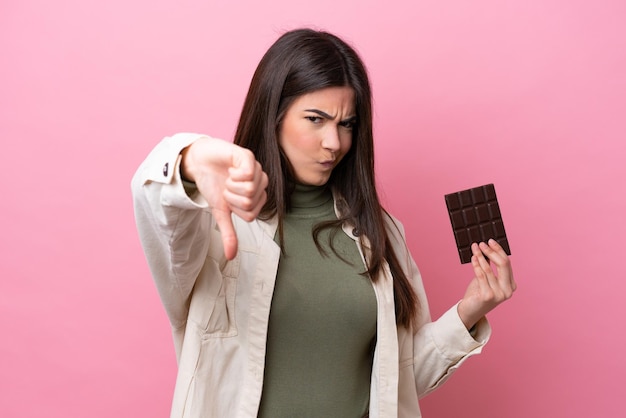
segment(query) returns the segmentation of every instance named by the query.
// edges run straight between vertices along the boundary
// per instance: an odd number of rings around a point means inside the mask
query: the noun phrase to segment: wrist
[[[190,154],[190,150],[193,145],[193,143],[183,149],[180,153],[181,157],[180,170],[180,175],[183,181],[192,182],[190,183],[195,183],[195,177],[193,174],[193,170],[191,169],[192,165]]]
[[[474,313],[469,312],[465,309],[466,305],[464,304],[465,300],[461,300],[457,306],[457,312],[461,320],[465,326],[468,331],[472,329],[479,321],[484,315],[478,315]]]

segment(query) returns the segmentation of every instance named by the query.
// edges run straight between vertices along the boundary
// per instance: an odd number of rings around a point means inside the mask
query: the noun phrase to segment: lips
[[[327,168],[333,168],[335,164],[335,160],[331,160],[333,159],[329,160],[325,160],[320,162],[321,165]]]

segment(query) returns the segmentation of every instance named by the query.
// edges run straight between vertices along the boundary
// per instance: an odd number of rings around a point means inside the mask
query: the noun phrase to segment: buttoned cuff
[[[473,328],[471,334],[467,329],[458,314],[457,303],[440,317],[433,328],[433,339],[439,350],[445,357],[451,360],[455,360],[470,354],[477,354],[488,341],[491,335],[491,328],[485,316],[479,320]]]
[[[169,137],[164,138],[152,151],[146,160],[150,162],[145,167],[144,177],[145,183],[152,182],[161,183],[162,186],[160,198],[163,205],[188,209],[197,209],[207,208],[208,204],[204,198],[198,191],[194,183],[183,180],[180,171],[180,167],[182,160],[181,152],[185,148],[197,140],[207,136],[205,135],[192,133],[179,133]]]

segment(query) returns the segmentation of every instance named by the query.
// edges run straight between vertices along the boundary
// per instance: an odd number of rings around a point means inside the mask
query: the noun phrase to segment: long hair
[[[289,162],[279,146],[278,135],[280,125],[289,106],[301,95],[328,87],[349,87],[354,90],[356,115],[351,148],[332,172],[328,182],[337,198],[342,218],[317,225],[313,232],[316,243],[320,230],[327,228],[340,228],[345,221],[354,225],[362,245],[366,236],[372,253],[366,261],[367,274],[375,279],[388,262],[393,278],[397,323],[407,326],[414,321],[418,309],[416,296],[391,246],[384,219],[386,215],[380,203],[375,185],[371,90],[366,68],[355,50],[341,39],[330,33],[308,29],[299,29],[285,33],[269,49],[261,60],[254,74],[242,111],[234,143],[251,150],[269,177],[269,184],[267,188],[267,201],[260,214],[260,219],[268,219],[277,215],[279,243],[283,244],[283,220],[289,208],[290,197],[295,181]]]

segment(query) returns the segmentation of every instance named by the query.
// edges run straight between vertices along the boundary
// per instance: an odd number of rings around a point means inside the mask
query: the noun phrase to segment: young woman
[[[137,226],[145,253],[172,327],[179,367],[171,417],[420,417],[418,399],[438,387],[470,356],[479,353],[491,333],[484,315],[512,295],[516,287],[508,257],[496,242],[473,244],[473,278],[462,300],[436,321],[431,321],[421,277],[407,248],[401,224],[381,207],[375,186],[370,86],[365,67],[355,51],[337,36],[304,28],[286,33],[267,51],[254,74],[233,143],[197,134],[178,134],[161,141],[139,168],[132,181]]]

